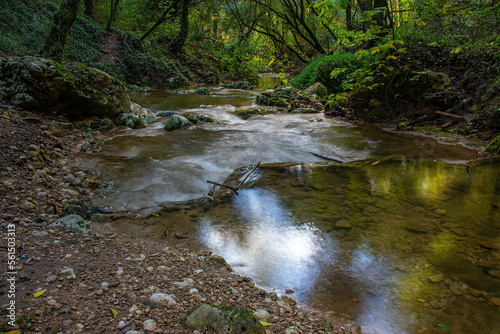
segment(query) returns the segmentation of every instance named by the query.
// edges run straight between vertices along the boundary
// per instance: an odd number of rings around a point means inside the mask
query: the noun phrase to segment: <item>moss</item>
[[[347,106],[348,101],[348,97],[346,93],[341,93],[339,94],[331,95],[329,96],[329,100],[325,105],[325,112],[329,112],[334,110],[335,108],[339,107],[343,107]]]
[[[492,155],[500,155],[500,135],[495,136],[493,139],[488,145],[484,151],[486,153]]]
[[[283,107],[288,107],[289,104],[287,103],[285,99],[281,98],[271,98],[268,103],[270,106]]]

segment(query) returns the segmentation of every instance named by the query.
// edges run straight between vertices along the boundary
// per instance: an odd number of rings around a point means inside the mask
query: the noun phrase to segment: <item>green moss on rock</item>
[[[500,135],[495,136],[493,139],[488,145],[485,150],[485,153],[492,155],[500,155]]]
[[[124,112],[129,112],[130,102],[125,85],[115,78],[100,70],[76,63],[65,65],[47,59],[35,57],[7,57],[0,59],[0,99],[6,100],[22,107],[54,114],[63,114],[72,118],[84,118],[93,116],[113,118]]]
[[[185,320],[188,326],[201,330],[208,329],[212,329],[221,334],[265,334],[266,332],[265,328],[255,316],[248,309],[231,306],[218,306],[210,304],[203,304],[189,311]]]

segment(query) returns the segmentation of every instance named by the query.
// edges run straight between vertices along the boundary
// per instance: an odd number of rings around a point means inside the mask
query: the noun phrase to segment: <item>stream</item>
[[[211,87],[209,96],[197,95],[190,91],[140,93],[133,96],[135,102],[154,111],[174,110],[180,113],[195,112],[210,116],[216,121],[168,133],[162,128],[166,118],[139,130],[120,128],[102,135],[105,141],[102,151],[95,156],[85,155],[79,157],[87,167],[98,170],[115,184],[101,203],[117,211],[156,210],[173,202],[185,201],[206,196],[212,186],[207,180],[223,183],[231,175],[241,178],[250,168],[239,168],[262,162],[245,187],[208,210],[194,209],[187,213],[163,213],[136,228],[156,239],[164,228],[186,231],[196,236],[196,242],[224,257],[237,273],[250,277],[262,288],[282,294],[287,293],[301,305],[322,311],[334,318],[353,322],[361,326],[364,333],[447,333],[446,327],[453,333],[500,333],[500,166],[498,162],[477,163],[466,169],[463,163],[477,157],[476,152],[460,146],[443,144],[429,138],[385,131],[373,126],[356,126],[326,118],[321,114],[295,114],[279,113],[242,119],[234,114],[235,109],[251,104],[255,92]],[[331,164],[310,152],[346,162],[359,161],[351,164]],[[259,87],[265,88],[273,82],[266,76]]]

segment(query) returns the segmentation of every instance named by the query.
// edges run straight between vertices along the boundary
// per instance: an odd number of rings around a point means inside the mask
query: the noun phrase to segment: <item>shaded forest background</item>
[[[432,116],[438,110],[463,117],[453,131],[466,135],[478,135],[488,139],[500,131],[500,38],[500,1],[458,0],[364,0],[276,0],[8,0],[0,8],[0,56],[42,56],[65,62],[80,62],[105,71],[117,77],[134,89],[145,87],[162,89],[184,87],[197,83],[218,84],[224,81],[246,80],[255,84],[259,72],[293,73],[295,78],[289,83],[302,90],[319,81],[326,87],[327,96],[323,97],[327,113],[344,117],[350,111],[358,118],[376,122],[391,119],[413,121]],[[58,23],[72,21],[71,14],[75,21],[69,24],[67,37],[61,46],[48,45],[49,39],[64,36],[64,24]]]

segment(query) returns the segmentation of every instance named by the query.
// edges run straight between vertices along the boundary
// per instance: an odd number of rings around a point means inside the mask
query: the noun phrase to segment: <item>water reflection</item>
[[[474,166],[468,175],[465,167],[417,160],[396,159],[371,162],[351,167],[304,164],[261,166],[262,175],[253,188],[245,190],[226,205],[231,219],[206,218],[201,234],[204,243],[226,258],[238,272],[253,277],[261,286],[281,292],[290,287],[296,291],[292,296],[301,302],[344,318],[352,319],[363,327],[363,333],[383,334],[410,333],[443,333],[438,324],[444,324],[455,333],[483,333],[492,334],[500,332],[500,320],[495,302],[500,296],[500,169],[499,163]]]
[[[203,242],[211,249],[220,254],[240,272],[245,275],[251,275],[259,285],[268,289],[274,289],[281,293],[288,288],[296,291],[295,296],[307,296],[313,288],[321,269],[334,254],[334,249],[318,228],[311,224],[305,223],[298,223],[273,192],[263,189],[247,189],[240,192],[240,196],[236,197],[233,204],[239,224],[230,228],[225,225],[220,225],[210,220],[205,220],[200,235]]]

